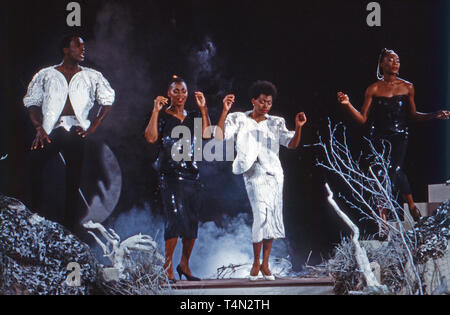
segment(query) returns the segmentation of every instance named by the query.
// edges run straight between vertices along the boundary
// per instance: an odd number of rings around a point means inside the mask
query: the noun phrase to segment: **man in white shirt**
[[[83,160],[85,137],[95,132],[107,115],[115,98],[115,93],[108,82],[100,72],[79,65],[85,58],[85,46],[82,37],[72,35],[64,38],[61,43],[61,50],[63,54],[63,62],[59,65],[42,69],[33,78],[28,87],[27,93],[23,100],[25,105],[28,109],[30,119],[36,130],[36,135],[31,146],[32,156],[31,175],[32,205],[35,211],[48,218],[50,214],[42,208],[43,186],[43,170],[46,163],[51,157],[61,153],[66,165],[66,196],[64,212],[54,218],[50,218],[58,221],[71,230],[78,225],[80,218],[80,197],[79,190]],[[96,100],[101,106],[101,110],[92,123],[88,120],[88,115]]]

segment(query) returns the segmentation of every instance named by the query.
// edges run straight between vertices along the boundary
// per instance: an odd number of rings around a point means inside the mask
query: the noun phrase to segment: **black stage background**
[[[358,152],[362,131],[344,117],[336,101],[336,91],[341,90],[349,94],[353,104],[361,106],[365,89],[376,80],[376,66],[379,53],[383,47],[395,49],[401,57],[401,77],[415,83],[417,110],[429,112],[446,108],[448,49],[448,1],[379,1],[382,9],[382,27],[368,27],[366,23],[368,1],[269,1],[265,0],[193,1],[78,1],[82,8],[82,27],[72,28],[66,26],[66,6],[69,1],[4,1],[1,5],[1,141],[0,151],[9,154],[8,160],[0,162],[1,192],[28,202],[27,165],[26,153],[34,133],[21,100],[34,73],[40,69],[60,62],[59,42],[64,33],[78,31],[86,41],[87,57],[86,65],[101,70],[116,91],[116,102],[110,115],[91,140],[106,142],[118,158],[123,173],[123,190],[114,216],[149,203],[154,212],[158,212],[156,193],[156,174],[150,166],[155,157],[153,147],[145,143],[142,135],[144,124],[156,95],[164,94],[171,74],[178,74],[186,79],[191,92],[190,103],[193,104],[192,92],[197,89],[205,91],[213,123],[217,122],[223,95],[233,92],[238,100],[233,110],[250,110],[247,92],[249,85],[257,79],[271,80],[279,89],[279,97],[271,113],[285,117],[290,129],[294,128],[294,115],[301,110],[306,112],[309,121],[303,135],[302,145],[317,142],[317,132],[326,133],[328,118],[347,123],[354,150]],[[285,222],[295,269],[299,270],[312,249],[312,263],[318,263],[347,230],[327,204],[323,184],[328,177],[337,192],[341,188],[335,179],[316,167],[317,149],[300,147],[296,152],[282,149],[281,158],[285,171]],[[412,126],[406,168],[416,201],[426,201],[428,184],[441,182],[450,177],[448,170],[446,175],[445,134],[446,122],[439,121]],[[227,225],[223,215],[235,216],[239,213],[251,213],[241,178],[231,175],[230,163],[202,163],[206,207],[202,217],[203,221],[213,220],[219,225]]]

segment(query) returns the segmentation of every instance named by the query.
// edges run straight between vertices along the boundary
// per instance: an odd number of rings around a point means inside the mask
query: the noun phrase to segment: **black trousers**
[[[34,211],[38,212],[42,216],[60,223],[72,231],[77,227],[81,219],[83,213],[81,196],[79,192],[83,162],[85,144],[85,140],[79,136],[73,127],[68,133],[64,128],[57,128],[51,132],[49,136],[52,143],[46,143],[43,149],[38,149],[31,152],[30,162],[31,192],[31,203]],[[43,172],[45,166],[49,160],[61,153],[65,162],[65,205],[63,210],[58,212],[57,217],[52,217],[50,210],[43,208],[43,197],[45,181],[45,175]],[[56,157],[63,163],[61,157]]]

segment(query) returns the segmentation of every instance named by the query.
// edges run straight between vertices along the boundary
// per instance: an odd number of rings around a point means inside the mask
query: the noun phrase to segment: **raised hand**
[[[205,108],[206,108],[206,101],[205,97],[203,93],[199,91],[198,91],[194,93],[194,94],[196,101],[197,104],[200,109],[201,110]]]
[[[306,116],[304,112],[301,112],[297,114],[295,118],[296,126],[297,127],[301,127],[306,124],[307,120]]]
[[[48,135],[42,126],[40,126],[36,128],[36,135],[34,140],[33,141],[30,149],[33,150],[35,150],[39,148],[40,147],[41,149],[44,148],[45,143],[51,143],[51,141]]]
[[[438,119],[442,120],[446,120],[450,118],[450,111],[442,110],[438,112],[437,111],[435,118]]]
[[[231,94],[228,95],[227,94],[223,100],[223,110],[227,112],[230,110],[235,101],[235,95]]]
[[[159,112],[164,106],[168,104],[169,101],[168,98],[162,96],[158,96],[154,101],[154,106],[153,111]]]
[[[348,95],[342,92],[338,92],[337,94],[337,98],[340,103],[344,105],[349,105],[350,103],[350,101]]]

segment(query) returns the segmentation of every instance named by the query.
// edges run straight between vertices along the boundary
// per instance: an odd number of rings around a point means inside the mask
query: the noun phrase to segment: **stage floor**
[[[250,281],[247,279],[216,279],[204,280],[196,282],[186,281],[179,281],[174,285],[171,286],[173,295],[333,295],[333,283],[331,278],[278,278],[274,281],[266,281],[262,279],[257,281]]]

